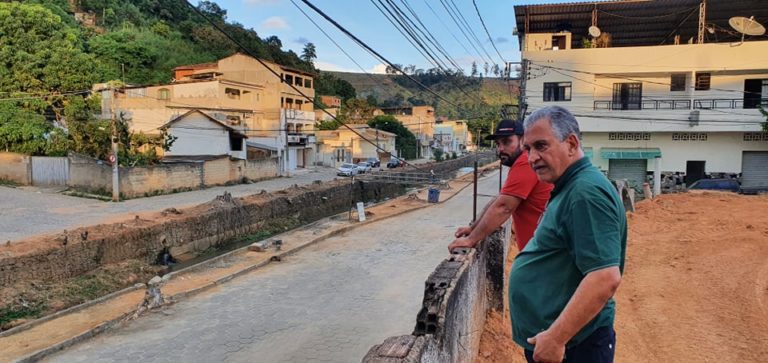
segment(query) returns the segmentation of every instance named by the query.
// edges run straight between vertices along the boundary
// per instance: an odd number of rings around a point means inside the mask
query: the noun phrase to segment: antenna
[[[756,36],[760,36],[766,33],[765,27],[756,21],[754,20],[754,16],[749,18],[736,16],[738,17],[731,17],[729,20],[729,25],[738,32],[742,33],[742,37],[741,42],[743,43],[745,35]]]
[[[601,31],[597,26],[593,25],[588,28],[588,30],[589,34],[594,38],[596,38],[600,36],[601,35]]]

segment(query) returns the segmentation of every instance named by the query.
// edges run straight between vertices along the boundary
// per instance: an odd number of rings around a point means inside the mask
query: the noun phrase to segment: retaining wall
[[[0,152],[0,180],[6,180],[25,185],[31,184],[31,178],[32,174],[31,165],[31,157],[26,155],[8,152]]]
[[[503,298],[504,266],[506,239],[502,230],[496,232],[478,245],[477,249],[464,250],[453,254],[439,265],[426,281],[423,306],[416,318],[416,325],[413,334],[387,338],[383,343],[372,347],[363,359],[363,363],[413,363],[417,362],[444,363],[451,362],[462,363],[475,361],[486,317],[490,309],[503,311]]]
[[[11,252],[0,258],[0,285],[7,285],[28,280],[56,281],[80,275],[103,265],[130,259],[141,259],[153,263],[163,248],[168,246],[174,253],[195,252],[231,242],[233,238],[265,231],[276,232],[288,227],[293,227],[348,210],[352,201],[373,201],[404,194],[404,187],[396,184],[368,183],[357,182],[353,184],[347,180],[326,183],[241,198],[219,197],[213,201],[183,210],[178,214],[167,212],[150,220],[134,219],[115,224],[86,227],[36,240],[35,244],[49,248],[17,255]],[[88,231],[87,240],[82,237],[84,231]]]

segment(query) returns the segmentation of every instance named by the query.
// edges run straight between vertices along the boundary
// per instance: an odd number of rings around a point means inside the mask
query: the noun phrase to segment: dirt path
[[[768,196],[743,196],[727,193],[705,192],[670,195],[639,203],[636,213],[629,215],[629,236],[625,276],[617,295],[617,362],[651,362],[664,361],[687,362],[768,362]],[[522,362],[518,348],[503,342],[502,349],[489,349],[489,357],[483,357],[483,347],[491,342],[509,337],[509,324],[499,316],[493,316],[483,338],[480,362]]]

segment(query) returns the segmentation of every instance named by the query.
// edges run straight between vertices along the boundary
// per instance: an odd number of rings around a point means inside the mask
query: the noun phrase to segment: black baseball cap
[[[494,134],[489,135],[485,137],[485,140],[494,140],[505,137],[509,136],[516,135],[520,136],[524,134],[524,131],[522,122],[504,119],[499,122],[497,126]]]

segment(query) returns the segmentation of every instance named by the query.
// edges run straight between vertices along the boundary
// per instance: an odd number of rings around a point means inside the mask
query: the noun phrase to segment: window
[[[763,141],[768,142],[768,132],[746,132],[748,133],[744,133],[743,140],[746,141]]]
[[[707,141],[708,135],[707,133],[683,132],[678,133],[672,133],[672,141]]]
[[[567,49],[566,44],[566,36],[564,35],[553,35],[552,38],[552,48],[553,50],[562,49]]]
[[[239,89],[229,88],[225,88],[225,93],[228,98],[233,99],[240,99],[240,95],[241,93]]]
[[[303,84],[303,78],[297,76],[296,78],[295,76],[295,83],[293,83],[297,86],[302,86]]]
[[[312,80],[310,79],[305,79],[304,82],[304,87],[307,88],[312,88]]]
[[[768,79],[746,79],[745,82],[744,91],[743,108],[748,109],[754,109],[760,107],[768,108]]]
[[[646,132],[610,132],[609,135],[609,140],[628,141],[649,141],[651,138],[651,134]]]
[[[285,73],[284,78],[285,83],[290,84],[294,83],[293,82],[293,76],[291,75],[286,74]]]
[[[571,82],[544,82],[544,101],[571,101]]]
[[[711,74],[709,73],[698,73],[697,71],[696,75],[695,90],[709,90],[710,88]]]
[[[170,98],[170,90],[166,88],[163,88],[158,90],[158,98],[161,100],[169,100]]]
[[[232,151],[242,151],[243,149],[243,136],[232,132],[229,133],[230,149]]]
[[[670,91],[685,91],[686,89],[686,74],[684,73],[678,73],[676,74],[672,74],[671,77],[671,82]]]
[[[614,83],[613,88],[613,96],[611,109],[616,110],[640,110],[642,101],[642,83]]]

